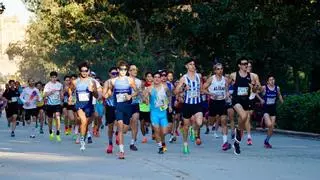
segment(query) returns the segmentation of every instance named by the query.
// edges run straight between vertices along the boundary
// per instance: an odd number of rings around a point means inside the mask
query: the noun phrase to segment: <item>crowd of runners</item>
[[[61,141],[61,121],[63,121],[65,135],[71,135],[75,143],[80,145],[80,150],[85,151],[87,142],[89,144],[93,142],[93,137],[100,137],[100,132],[104,127],[107,131],[108,143],[105,151],[109,154],[113,152],[114,137],[118,148],[118,159],[125,159],[124,134],[130,129],[132,137],[130,143],[130,150],[137,151],[136,141],[140,129],[142,135],[141,142],[146,143],[152,139],[146,135],[150,134],[158,147],[157,151],[160,155],[167,151],[167,142],[174,144],[181,133],[183,145],[182,150],[183,154],[190,154],[189,143],[193,142],[200,146],[202,143],[200,130],[202,126],[206,126],[206,131],[202,134],[208,134],[213,125],[214,136],[219,138],[217,131],[221,126],[222,138],[222,150],[227,151],[233,147],[235,154],[240,155],[240,143],[244,136],[244,130],[247,134],[247,145],[252,145],[251,126],[251,119],[254,101],[258,100],[263,106],[263,114],[262,121],[268,129],[266,138],[263,143],[265,148],[272,148],[270,141],[276,119],[276,106],[277,100],[283,101],[279,87],[275,83],[275,78],[271,74],[267,77],[265,85],[261,85],[258,75],[252,72],[252,63],[245,58],[240,58],[237,62],[238,70],[230,74],[224,74],[222,64],[218,63],[213,65],[212,75],[206,76],[197,73],[195,61],[191,59],[185,62],[186,73],[174,81],[174,73],[166,70],[161,70],[154,72],[146,72],[142,79],[137,79],[138,69],[134,64],[128,64],[124,61],[119,61],[116,66],[108,70],[109,79],[104,81],[94,73],[86,62],[82,63],[78,66],[79,73],[65,76],[62,83],[58,79],[58,73],[53,71],[49,75],[51,80],[45,84],[29,79],[27,86],[23,87],[16,80],[10,80],[0,97],[0,111],[5,110],[11,137],[15,137],[16,125],[20,123],[24,126],[30,126],[30,138],[36,138],[36,128],[40,127],[39,134],[46,134],[43,130],[44,125],[48,125],[48,134],[50,141]],[[239,120],[235,127],[235,119]]]

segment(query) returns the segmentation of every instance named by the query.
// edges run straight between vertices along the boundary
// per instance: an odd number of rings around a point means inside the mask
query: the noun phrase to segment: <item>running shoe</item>
[[[87,142],[88,140],[88,144],[89,144],[93,143],[91,135],[89,138],[88,136]]]
[[[29,138],[35,138],[35,135],[33,134],[29,136],[31,137]]]
[[[119,152],[118,154],[118,158],[121,159],[125,159],[125,157],[124,152]]]
[[[13,130],[11,133],[11,137],[15,137],[15,134]]]
[[[137,147],[133,144],[130,145],[130,150],[134,151],[138,151]]]
[[[80,142],[80,136],[78,134],[75,141],[75,144],[79,144]]]
[[[143,137],[142,143],[147,143],[147,138],[145,137]]]
[[[183,153],[185,154],[189,154],[190,153],[188,145],[183,145]]]
[[[44,134],[43,128],[40,128],[40,134]]]
[[[222,145],[222,149],[223,151],[227,151],[227,150],[231,149],[231,144],[227,142]]]
[[[86,148],[85,147],[85,143],[84,139],[81,139],[80,142],[80,151],[84,151]]]
[[[210,131],[209,128],[206,128],[206,130],[204,134],[209,134]]]
[[[50,141],[53,141],[54,139],[54,134],[52,132],[49,137]]]
[[[234,140],[238,143],[242,142],[241,141],[241,139],[242,135],[240,130],[236,128],[234,130]]]
[[[109,144],[105,151],[107,154],[112,154],[113,150],[113,145],[111,145]]]
[[[264,143],[264,147],[267,149],[271,149],[272,147],[272,145],[268,142],[265,141]]]
[[[165,143],[162,143],[162,146],[163,152],[167,152],[167,148]]]
[[[250,146],[253,144],[252,141],[251,137],[250,139],[249,137],[247,140],[247,145]]]
[[[171,136],[169,140],[169,143],[172,143],[176,141],[177,140],[175,136]]]
[[[216,132],[215,130],[214,132],[214,136],[215,138],[219,138],[219,136]]]
[[[197,137],[196,139],[196,143],[198,146],[202,144],[200,137]]]
[[[239,155],[241,153],[240,148],[240,146],[238,142],[234,142],[234,146],[233,144],[234,150],[234,154]]]
[[[158,154],[164,154],[164,148],[162,147],[160,148],[159,149]]]
[[[57,142],[61,142],[61,140],[60,135],[56,135],[56,140]]]

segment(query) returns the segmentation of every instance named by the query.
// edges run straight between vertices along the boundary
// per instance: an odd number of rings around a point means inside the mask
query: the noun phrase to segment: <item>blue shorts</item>
[[[99,117],[102,117],[104,114],[104,105],[102,104],[98,104],[98,103],[94,105],[95,110],[94,108],[95,112],[97,112]]]
[[[159,112],[158,111],[154,112],[152,111],[150,112],[151,118],[151,122],[153,126],[160,127],[166,127],[168,126],[167,111],[163,111]]]
[[[76,111],[80,110],[80,109],[85,112],[86,117],[91,117],[94,111],[94,105],[93,107],[92,103],[84,102],[77,102],[75,105]]]
[[[129,125],[130,124],[130,120],[132,115],[132,105],[128,102],[120,102],[122,103],[117,103],[116,105],[115,116],[117,121],[122,120],[125,125]]]

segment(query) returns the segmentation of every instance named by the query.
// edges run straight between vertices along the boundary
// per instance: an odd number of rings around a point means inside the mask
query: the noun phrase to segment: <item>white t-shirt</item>
[[[47,97],[48,101],[47,100],[47,105],[60,105],[61,103],[61,99],[60,94],[61,90],[62,92],[63,86],[60,82],[56,82],[54,83],[50,81],[50,82],[47,83],[44,88],[44,93],[51,93],[49,92],[54,91],[54,93]]]
[[[24,109],[34,109],[38,106],[35,104],[39,101],[42,101],[42,98],[40,94],[38,89],[34,87],[33,88],[27,87],[25,88],[24,88],[20,96],[20,98],[24,105],[23,106]],[[28,103],[28,104],[25,103],[29,102]],[[38,100],[37,98],[38,96]]]
[[[142,102],[142,95],[140,92],[137,96],[132,99],[132,104],[138,104]],[[135,79],[135,84],[138,91],[139,91],[141,90],[142,82],[140,79],[136,78]],[[134,93],[134,91],[132,88],[132,93]]]

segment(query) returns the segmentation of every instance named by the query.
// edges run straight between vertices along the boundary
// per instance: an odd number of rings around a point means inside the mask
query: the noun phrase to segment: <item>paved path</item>
[[[157,154],[157,149],[155,144],[151,141],[145,144],[138,143],[139,152],[132,152],[128,151],[128,146],[125,146],[126,154],[126,160],[118,160],[115,154],[109,155],[104,153],[107,140],[105,137],[95,138],[93,144],[87,146],[86,152],[79,152],[79,145],[74,144],[70,136],[62,136],[62,143],[50,142],[48,138],[47,127],[44,135],[37,135],[36,139],[29,139],[29,128],[20,126],[17,127],[15,138],[9,137],[9,131],[7,127],[5,118],[0,118],[0,180],[29,179],[33,180],[40,179],[72,179],[76,180],[85,179],[110,179],[114,180],[121,179],[147,179],[145,180],[189,179],[195,180],[202,179],[207,179],[270,180],[318,180],[320,173],[319,169],[320,165],[320,140],[295,137],[288,137],[281,135],[274,136],[271,141],[274,148],[269,150],[264,149],[262,143],[265,135],[260,133],[253,133],[253,146],[249,147],[242,143],[242,154],[239,156],[234,155],[232,151],[224,152],[220,149],[222,138],[214,139],[212,134],[206,135],[202,135],[203,143],[200,147],[190,144],[191,155],[183,155],[181,152],[181,137],[179,137],[178,142],[174,144],[168,144],[168,152],[163,155]],[[127,133],[125,140],[126,144],[129,144],[130,137]]]

